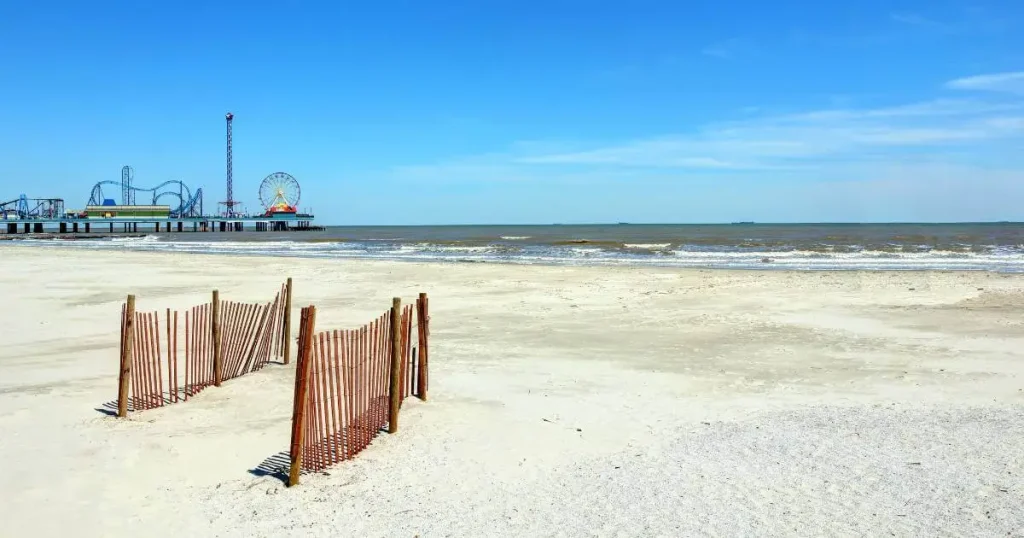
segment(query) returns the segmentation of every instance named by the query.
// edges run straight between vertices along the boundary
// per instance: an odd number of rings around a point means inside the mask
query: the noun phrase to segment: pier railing
[[[185,401],[207,388],[261,369],[273,358],[283,358],[285,363],[289,362],[290,305],[292,284],[290,277],[272,300],[266,303],[244,303],[221,300],[217,290],[213,290],[211,301],[180,312],[166,309],[162,321],[159,311],[136,312],[135,295],[129,295],[121,310],[120,365],[116,416],[125,417],[129,411],[140,411]]]
[[[422,400],[427,400],[429,320],[427,294],[420,294],[415,304],[402,307],[400,298],[395,298],[391,309],[359,329],[315,331],[316,307],[308,306],[301,310],[290,450],[289,486],[298,484],[302,471],[318,471],[353,457],[366,448],[385,427],[389,433],[397,433],[399,411],[403,400],[414,394]],[[415,346],[412,338],[414,328],[417,336]]]

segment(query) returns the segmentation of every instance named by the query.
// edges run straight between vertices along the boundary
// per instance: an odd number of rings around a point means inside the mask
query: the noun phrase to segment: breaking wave
[[[1006,272],[1024,272],[1024,246],[971,248],[961,251],[929,249],[925,247],[877,250],[843,248],[806,250],[749,248],[741,247],[672,246],[668,244],[625,244],[618,246],[583,244],[542,245],[522,244],[461,245],[457,244],[387,240],[338,241],[183,241],[152,235],[143,237],[63,241],[28,239],[10,241],[10,245],[85,249],[253,256],[276,256],[318,258],[398,260],[421,262],[462,262],[567,265],[687,267],[695,268],[786,270],[976,270]]]

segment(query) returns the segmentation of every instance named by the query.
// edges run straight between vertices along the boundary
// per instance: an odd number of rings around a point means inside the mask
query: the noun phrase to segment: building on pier
[[[83,214],[88,219],[109,219],[113,218],[120,219],[169,219],[171,208],[167,205],[101,205],[97,206],[87,206]]]
[[[307,231],[324,229],[313,224],[314,216],[310,214],[275,214],[260,216],[237,216],[231,217],[215,216],[174,218],[167,216],[167,206],[129,206],[133,208],[146,207],[161,208],[116,213],[109,210],[115,206],[94,206],[103,212],[94,215],[91,208],[73,218],[46,219],[36,218],[18,218],[2,220],[6,226],[0,227],[0,235],[43,234],[71,234],[82,233],[97,234],[203,232],[257,231],[262,232]]]

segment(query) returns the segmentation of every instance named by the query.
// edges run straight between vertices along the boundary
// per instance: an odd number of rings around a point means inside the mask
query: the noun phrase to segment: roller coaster
[[[29,198],[23,194],[17,199],[0,203],[0,219],[58,219],[64,217],[64,200],[55,198]]]
[[[111,199],[108,195],[120,191],[123,205],[137,205],[137,193],[143,193],[143,200],[149,200],[152,205],[170,205],[170,218],[195,217],[201,217],[203,213],[202,196],[203,192],[201,188],[192,193],[188,186],[177,180],[166,181],[152,188],[142,188],[132,185],[133,173],[131,167],[125,166],[122,170],[122,182],[102,181],[95,184],[91,191],[88,205],[93,206],[103,205],[106,200]],[[173,203],[160,204],[161,200],[171,196]]]

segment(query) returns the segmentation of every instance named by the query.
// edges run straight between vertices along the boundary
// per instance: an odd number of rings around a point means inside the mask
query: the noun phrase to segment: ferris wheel
[[[295,178],[289,174],[282,172],[275,172],[265,177],[261,183],[259,190],[259,199],[266,213],[279,212],[296,212],[301,193],[299,184]]]

